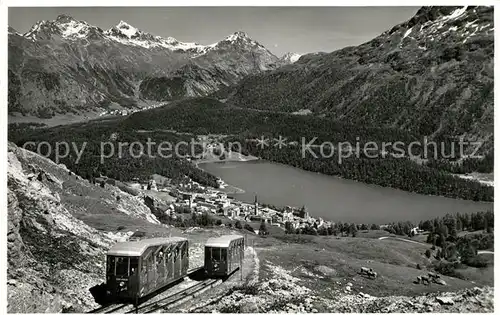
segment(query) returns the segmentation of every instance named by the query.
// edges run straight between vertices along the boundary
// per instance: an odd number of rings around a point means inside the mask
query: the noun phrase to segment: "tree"
[[[302,206],[299,212],[299,217],[304,218],[306,217],[307,211],[305,206]]]
[[[261,221],[261,223],[259,229],[259,235],[268,235],[269,233],[267,229],[266,225],[264,221]]]
[[[318,234],[320,235],[327,236],[328,234],[328,229],[323,226],[321,226],[318,230]]]
[[[222,220],[220,219],[219,218],[216,222],[216,225],[219,226],[222,224]]]
[[[201,215],[202,216],[197,218],[199,222],[197,223],[202,226],[206,226],[213,225],[213,220],[206,211]]]
[[[452,261],[456,260],[457,256],[457,251],[456,247],[454,243],[447,243],[445,248],[443,249],[444,253],[444,258],[447,260]]]
[[[473,243],[470,238],[464,237],[462,237],[457,240],[457,250],[460,256],[460,258],[461,262],[466,263],[475,258],[477,254],[477,250],[473,244]]]
[[[356,237],[357,233],[357,228],[355,224],[351,224],[348,229],[348,232],[352,237]]]
[[[340,233],[344,232],[343,231],[344,224],[340,221],[336,224],[335,225],[335,226],[339,232]]]
[[[244,227],[244,229],[245,229],[251,232],[255,233],[255,231],[252,226],[250,226],[247,222]]]
[[[328,226],[327,230],[327,234],[330,235],[335,235],[336,237],[336,229],[335,229],[333,224],[332,224]]]
[[[346,222],[345,224],[344,222],[343,228],[343,232],[345,233],[349,233],[349,230],[350,224]]]
[[[295,229],[293,227],[292,223],[290,221],[286,221],[285,224],[285,233],[288,234],[293,234],[295,233]]]
[[[371,224],[370,229],[373,230],[378,230],[381,228],[379,226],[375,224]]]
[[[457,225],[455,216],[454,216],[450,214],[446,214],[443,219],[443,225],[446,226],[448,233],[449,234],[444,237],[446,238],[449,236],[448,235],[454,238],[457,236]]]
[[[425,256],[428,258],[432,257],[431,256],[431,252],[428,248],[425,252]]]
[[[456,230],[458,231],[462,231],[463,229],[463,225],[462,220],[459,219],[461,218],[457,218],[456,223]]]

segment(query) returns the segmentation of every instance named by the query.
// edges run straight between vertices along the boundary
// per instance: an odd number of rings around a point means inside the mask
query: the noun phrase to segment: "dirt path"
[[[481,250],[477,252],[478,256],[480,254],[492,254],[493,256],[494,252],[492,251],[485,250]]]
[[[417,244],[425,246],[429,245],[419,242],[411,240],[395,237],[389,237],[385,236],[383,237],[378,238],[379,240],[390,239],[395,239],[403,241]],[[481,250],[477,252],[478,256],[480,254],[489,254],[493,255],[494,253],[493,251],[485,250]]]
[[[391,237],[386,236],[378,238],[379,240],[390,239],[395,239],[416,244],[422,245],[424,246],[428,246],[428,244],[423,243],[411,240],[395,237]]]

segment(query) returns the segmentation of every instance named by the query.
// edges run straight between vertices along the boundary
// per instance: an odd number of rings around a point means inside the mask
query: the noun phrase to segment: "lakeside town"
[[[111,110],[113,109],[103,110],[103,111],[99,113],[98,117],[115,116],[127,116],[137,112],[157,108],[165,105],[168,103],[160,103],[158,104],[154,104],[141,107],[122,109],[117,109]]]
[[[173,221],[188,214],[202,215],[206,213],[220,220],[222,225],[249,222],[264,223],[284,230],[288,228],[308,230],[309,229],[327,229],[333,227],[334,223],[320,217],[316,218],[310,215],[305,206],[299,207],[287,206],[281,209],[275,209],[274,207],[259,203],[258,196],[255,196],[254,202],[246,202],[235,199],[233,195],[222,191],[228,186],[222,179],[218,180],[219,188],[206,187],[186,177],[182,181],[174,180],[155,174],[147,181],[135,178],[130,182],[118,184],[116,180],[105,177],[96,178],[94,183],[102,185],[109,184],[126,186],[121,188],[127,190],[133,190],[135,195],[144,197],[145,203],[159,216],[169,216]]]

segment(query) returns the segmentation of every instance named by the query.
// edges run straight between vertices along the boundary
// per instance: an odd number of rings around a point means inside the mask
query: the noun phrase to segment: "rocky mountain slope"
[[[206,95],[223,87],[233,85],[245,76],[276,68],[278,59],[264,47],[252,39],[244,32],[236,32],[218,43],[200,48],[199,46],[195,48],[197,52],[186,64],[166,76],[156,76],[143,80],[139,88],[141,95],[148,99],[163,101],[182,98],[188,96],[195,96]]]
[[[290,64],[294,63],[300,59],[301,55],[296,53],[289,52],[280,57],[280,61],[284,64],[282,65]]]
[[[466,312],[489,313],[494,311],[494,289],[490,287],[467,289],[454,292],[438,293],[410,297],[406,296],[397,296],[377,297],[362,293],[356,294],[341,292],[335,292],[335,299],[314,296],[307,288],[298,285],[289,279],[278,278],[263,282],[256,287],[255,291],[259,290],[260,294],[247,293],[248,289],[242,290],[237,290],[230,295],[222,298],[206,308],[201,308],[200,312],[237,312],[246,313],[275,312],[298,313],[318,313],[317,307],[324,308],[324,312],[333,313],[404,313],[408,312],[419,313],[431,312],[436,313],[459,313]]]
[[[88,289],[103,282],[105,252],[114,242],[126,240],[136,228],[154,231],[151,236],[177,234],[173,228],[160,225],[142,197],[130,195],[111,185],[96,186],[69,171],[66,167],[9,143],[8,148],[8,184],[7,277],[8,311],[29,313],[84,312],[98,307]],[[493,288],[489,287],[454,290],[454,285],[466,283],[464,281],[443,276],[449,286],[429,289],[450,291],[411,296],[372,296],[366,293],[379,288],[355,273],[352,258],[347,265],[345,259],[333,260],[329,266],[302,262],[302,258],[311,255],[295,255],[300,246],[319,257],[333,259],[332,252],[311,243],[294,246],[288,243],[278,249],[264,244],[268,239],[249,234],[252,246],[251,263],[244,268],[247,281],[241,286],[239,277],[233,278],[238,285],[206,299],[199,297],[188,311],[195,312],[308,312],[398,312],[411,310],[417,312],[484,312],[493,310]],[[382,286],[387,291],[389,279],[400,283],[398,272],[408,278],[408,268],[398,271],[397,261],[413,261],[414,257],[405,255],[407,250],[396,251],[398,259],[388,259],[389,255],[380,254],[372,257],[381,272]],[[207,237],[217,234],[233,234],[234,230],[223,228],[204,231],[193,227],[182,232],[193,242],[190,246],[190,260],[197,266],[203,262],[203,244]],[[373,248],[362,241],[363,246],[346,245],[350,254],[353,247],[358,263],[366,264],[366,260],[359,257],[365,248]],[[147,196],[150,207],[154,210],[156,202]],[[385,263],[391,267],[391,273],[381,267]],[[281,255],[288,258],[278,264]],[[348,274],[335,265],[344,266]],[[300,269],[294,264],[301,260]],[[275,238],[270,244],[280,243]],[[332,281],[341,278],[346,281]],[[422,273],[416,269],[413,273]]]
[[[110,232],[106,232],[103,226],[131,222],[162,227],[141,198],[132,196],[113,186],[103,188],[93,185],[68,171],[64,165],[58,165],[34,153],[9,144],[8,151],[8,220],[7,243],[8,268],[7,272],[8,284],[8,312],[26,312],[37,313],[42,312],[81,311],[96,306],[88,289],[93,286],[102,282],[104,278],[104,253],[116,240],[125,239],[129,234],[117,231],[116,227]]]
[[[427,312],[446,313],[471,312],[492,312],[494,308],[494,289],[488,286],[470,288],[448,292],[433,292],[411,296],[396,295],[392,296],[374,296],[363,292],[363,287],[356,286],[349,282],[344,286],[339,283],[332,282],[329,286],[323,289],[327,290],[329,294],[322,294],[317,290],[312,290],[306,285],[304,279],[292,275],[290,271],[268,262],[260,262],[261,267],[270,271],[271,276],[265,279],[257,279],[245,285],[234,287],[231,291],[224,295],[200,302],[192,307],[182,310],[186,312],[207,313],[274,313],[278,312],[293,313],[402,313],[410,312],[419,313]],[[334,272],[336,271],[325,266],[325,271]]]
[[[355,47],[349,47],[330,53],[320,53],[304,55],[296,62],[273,71],[251,76],[241,81],[226,102],[242,107],[293,112],[309,108],[316,115],[330,115],[341,121],[362,125],[395,127],[404,129],[418,135],[428,135],[436,137],[465,135],[469,139],[485,140],[488,146],[492,147],[493,125],[493,58],[494,38],[493,7],[423,7],[409,20],[396,26],[370,41]]]
[[[16,112],[44,117],[50,117],[56,114],[77,113],[111,107],[132,107],[141,105],[143,99],[158,100],[167,100],[186,96],[203,95],[220,87],[238,82],[244,75],[253,74],[276,67],[277,58],[265,48],[242,32],[237,32],[214,44],[205,46],[194,43],[184,43],[170,37],[164,38],[142,31],[122,21],[114,27],[105,31],[84,21],[78,21],[69,16],[61,15],[52,21],[38,21],[26,34],[21,34],[10,28],[8,41],[9,113]]]

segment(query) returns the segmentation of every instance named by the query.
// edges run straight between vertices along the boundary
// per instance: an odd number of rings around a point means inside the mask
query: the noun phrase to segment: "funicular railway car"
[[[106,286],[109,294],[112,300],[137,303],[139,299],[186,276],[189,264],[189,258],[188,243],[187,239],[179,237],[172,237],[168,238],[153,238],[130,242],[120,242],[111,247],[107,253],[106,274]]]
[[[208,239],[205,245],[205,271],[209,277],[221,277],[228,276],[238,268],[240,268],[244,257],[244,248],[245,246],[243,237],[239,235],[226,235],[215,238]]]

